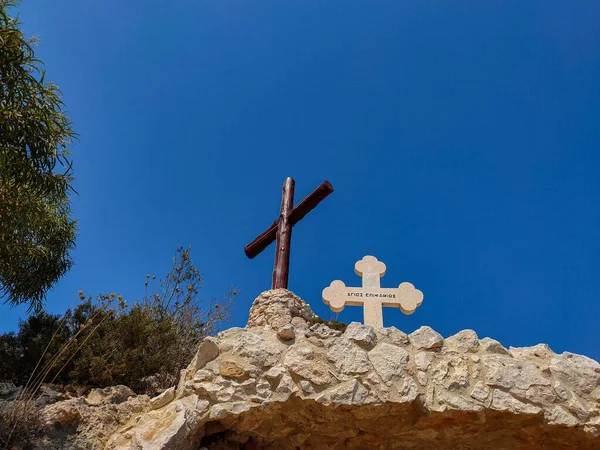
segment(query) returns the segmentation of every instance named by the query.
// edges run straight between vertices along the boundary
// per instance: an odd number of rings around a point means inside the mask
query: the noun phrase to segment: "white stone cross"
[[[373,256],[366,256],[355,264],[355,273],[362,278],[362,288],[352,287],[346,287],[342,281],[338,280],[333,281],[322,293],[323,301],[330,306],[332,311],[339,312],[343,310],[345,305],[356,306],[364,306],[364,324],[383,328],[383,307],[399,307],[404,314],[412,314],[423,301],[423,293],[415,288],[413,284],[406,282],[401,283],[398,288],[380,288],[380,278],[384,276],[386,271],[386,265]]]

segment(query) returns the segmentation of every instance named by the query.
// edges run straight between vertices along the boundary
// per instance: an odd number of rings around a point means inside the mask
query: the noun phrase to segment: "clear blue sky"
[[[205,295],[219,297],[231,283],[242,289],[231,325],[244,326],[252,299],[270,286],[273,247],[252,261],[245,258],[242,248],[277,217],[283,178],[295,177],[297,201],[327,178],[337,191],[293,229],[290,287],[325,318],[332,317],[319,294],[334,278],[358,285],[352,264],[366,254],[373,254],[389,266],[381,285],[391,287],[409,280],[425,293],[424,303],[411,317],[386,308],[384,321],[409,333],[425,323],[447,336],[467,327],[514,347],[546,342],[558,353],[566,350],[600,358],[600,26],[600,1],[583,1],[292,1],[69,1],[25,0],[19,8],[26,32],[41,37],[38,54],[47,64],[47,77],[59,85],[81,141],[74,146],[77,192],[73,209],[80,222],[74,267],[46,299],[49,311],[62,312],[76,301],[77,293],[122,292],[130,301],[141,295],[146,273],[165,274],[176,246],[189,245],[206,280]],[[14,329],[25,309],[4,307],[0,319],[0,331]],[[363,311],[349,307],[340,314],[341,321],[360,320]]]

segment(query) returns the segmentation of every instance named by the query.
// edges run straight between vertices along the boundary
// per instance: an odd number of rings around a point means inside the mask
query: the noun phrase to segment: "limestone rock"
[[[315,337],[319,339],[324,339],[337,337],[341,335],[341,331],[332,329],[326,325],[321,323],[316,323],[309,328],[306,334],[307,337]]]
[[[536,415],[541,413],[542,409],[534,405],[528,404],[516,399],[508,393],[496,388],[492,393],[493,397],[490,407],[491,410],[509,412],[513,414]]]
[[[216,338],[208,337],[203,339],[199,346],[198,351],[186,369],[181,372],[178,392],[181,393],[186,381],[191,380],[198,370],[204,368],[206,364],[215,359],[219,354],[219,349]]]
[[[480,347],[484,352],[488,353],[492,353],[503,354],[508,355],[509,353],[499,342],[493,339],[487,337],[480,340]]]
[[[445,387],[447,389],[453,389],[466,388],[469,384],[469,374],[468,367],[462,358],[458,357],[437,359],[431,371],[431,375],[435,384]]]
[[[435,356],[433,352],[420,352],[416,354],[414,359],[417,370],[422,371],[427,371],[431,365],[432,361],[434,360]]]
[[[344,333],[344,337],[349,340],[354,342],[359,345],[363,347],[371,347],[375,344],[377,337],[374,330],[373,326],[363,325],[357,322],[352,322],[346,329]]]
[[[90,405],[95,406],[105,404],[116,404],[124,402],[130,397],[136,395],[128,386],[118,385],[100,389],[92,389],[86,398],[86,402]]]
[[[539,369],[535,364],[528,361],[520,361],[512,358],[499,356],[487,356],[483,359],[483,363],[487,369],[485,380],[487,385],[509,389],[516,389],[521,391],[525,391],[535,385],[542,386],[551,386],[550,380],[542,375]]]
[[[299,376],[308,380],[318,386],[326,385],[330,381],[330,377],[327,366],[325,355],[310,345],[305,343],[298,343],[291,346],[284,359],[284,365],[292,372]]]
[[[40,417],[43,424],[46,438],[39,448],[90,448],[101,447],[116,430],[127,422],[132,416],[149,410],[150,398],[145,395],[132,395],[127,400],[112,404],[110,399],[97,405],[89,405],[85,397],[78,397],[57,402],[40,408]],[[64,440],[68,438],[70,446],[66,446]]]
[[[480,346],[480,343],[476,333],[472,330],[463,330],[448,338],[444,342],[444,347],[446,350],[450,350],[459,352],[463,353],[468,352],[477,352]]]
[[[405,346],[409,344],[409,339],[407,334],[399,330],[396,327],[392,326],[391,327],[379,328],[375,329],[379,342],[383,342],[392,344],[398,346]]]
[[[81,399],[71,399],[66,401],[54,404],[49,407],[44,409],[43,419],[48,427],[54,427],[58,426],[62,428],[72,428],[75,426],[81,421],[84,414],[84,407],[88,405],[87,402],[82,402]]]
[[[243,365],[233,359],[225,359],[220,361],[219,369],[220,375],[226,378],[241,379],[249,378],[247,372]]]
[[[357,374],[364,374],[371,370],[371,365],[367,356],[367,351],[341,336],[328,350],[327,357],[333,362],[338,372],[348,375]]]
[[[266,399],[272,395],[273,388],[270,381],[266,379],[261,379],[256,382],[256,393],[258,398],[262,401]],[[257,400],[254,396],[250,398],[254,401]]]
[[[528,361],[520,361],[512,358],[499,356],[486,356],[483,360],[483,364],[487,369],[484,381],[488,386],[501,388],[518,398],[534,403],[553,403],[557,398],[556,393],[552,386],[551,379],[546,376],[535,363]]]
[[[302,317],[295,316],[297,317],[292,317],[291,321],[291,325],[293,326],[295,330],[304,330],[304,331],[308,329],[312,320],[311,318],[307,319],[305,319]]]
[[[219,348],[215,339],[211,337],[207,337],[200,343],[199,348],[195,356],[190,365],[194,372],[202,368],[209,362],[215,359],[219,354]]]
[[[558,397],[562,400],[568,400],[569,396],[569,392],[561,382],[557,380],[555,380],[553,384],[554,391],[555,391]]]
[[[301,380],[300,382],[300,386],[301,388],[305,393],[310,395],[315,393],[316,392],[314,388],[310,382],[306,380]]]
[[[231,351],[231,354],[245,358],[252,364],[259,367],[271,367],[278,361],[281,351],[276,345],[276,342],[266,340],[257,334],[248,332],[239,335],[239,336]]]
[[[286,371],[283,367],[279,366],[278,366],[270,368],[266,373],[265,371],[264,378],[272,380],[276,380],[280,379],[282,375],[286,373]]]
[[[343,383],[324,393],[317,397],[316,402],[326,405],[332,404],[336,406],[343,405],[352,405],[363,404],[367,398],[368,392],[364,386],[355,379]]]
[[[556,406],[551,408],[545,412],[545,418],[548,424],[553,425],[560,425],[570,427],[574,427],[579,424],[579,420],[560,406]]]
[[[574,391],[579,394],[589,394],[600,385],[600,364],[597,362],[585,356],[564,352],[563,354],[552,358],[550,365],[550,370],[559,380],[563,382]]]
[[[294,382],[290,375],[286,372],[284,373],[275,390],[274,395],[280,401],[286,401],[295,394],[299,391],[298,386]]]
[[[479,401],[484,402],[488,399],[489,396],[491,391],[482,381],[478,381],[475,385],[471,393],[471,397],[472,397]]]
[[[576,416],[582,421],[586,421],[589,417],[589,412],[576,397],[572,397],[567,404],[568,409]]]
[[[425,349],[429,350],[436,349],[442,347],[444,341],[443,337],[428,326],[422,326],[422,327],[410,334],[409,337],[410,342],[415,348],[420,349]]]
[[[214,372],[210,371],[211,370],[200,369],[194,374],[193,379],[194,382],[211,381],[214,377],[215,376]]]
[[[405,367],[409,359],[409,355],[407,351],[400,347],[385,343],[381,343],[368,353],[368,357],[375,370],[383,380],[386,383],[390,384],[394,380],[399,380],[405,376]]]
[[[280,340],[285,341],[289,341],[295,339],[295,333],[294,328],[291,323],[283,326],[277,331],[277,336]]]
[[[511,348],[510,353],[495,340],[487,338],[479,340],[473,331],[465,330],[445,340],[429,327],[423,327],[408,336],[393,328],[373,328],[351,323],[343,335],[321,323],[299,329],[312,315],[306,304],[287,290],[264,292],[254,304],[248,328],[231,330],[219,334],[188,368],[172,401],[150,400],[152,407],[120,416],[121,428],[109,439],[101,436],[95,440],[107,444],[106,449],[180,449],[237,450],[255,448],[282,450],[290,448],[331,450],[343,448],[452,449],[496,449],[507,448],[591,450],[597,448],[600,437],[600,365],[588,358],[570,354],[556,355],[546,346]],[[65,425],[79,428],[90,421],[87,411],[92,408],[121,408],[134,402],[131,397],[127,402],[92,407],[81,399],[63,410]],[[282,342],[282,334],[294,327],[295,338]],[[65,401],[47,407],[57,410]]]
[[[547,344],[540,344],[530,347],[509,347],[509,354],[515,358],[525,360],[532,360],[536,361],[548,359],[556,356]]]
[[[153,410],[161,408],[171,402],[175,397],[175,387],[171,387],[163,392],[163,393],[155,397],[150,400],[149,405],[150,409]]]
[[[483,411],[484,409],[483,405],[473,400],[442,389],[436,389],[436,399],[442,408],[437,410],[445,411],[450,408],[459,411]]]
[[[411,403],[418,398],[419,394],[419,387],[411,377],[406,377],[400,387],[399,385],[398,391],[400,395],[398,401],[402,403]]]
[[[245,413],[249,411],[251,407],[248,403],[244,402],[232,402],[226,403],[213,405],[210,409],[209,416],[211,420],[227,419],[229,417],[236,415]]]
[[[136,428],[131,444],[131,449],[140,450],[155,450],[159,449],[190,450],[194,447],[194,441],[193,436],[198,434],[200,430],[197,427],[197,416],[196,412],[183,402],[179,401],[171,404],[163,411],[154,411],[147,414],[140,422]]]

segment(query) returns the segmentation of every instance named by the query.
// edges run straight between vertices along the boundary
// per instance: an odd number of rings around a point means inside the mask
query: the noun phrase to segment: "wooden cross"
[[[289,177],[284,182],[282,193],[282,198],[279,218],[275,220],[271,226],[245,247],[245,252],[248,258],[252,259],[268,247],[276,239],[276,249],[272,283],[272,289],[282,288],[286,290],[288,286],[290,251],[292,227],[303,218],[334,190],[331,184],[327,180],[320,184],[316,189],[293,208],[295,181]]]
[[[362,278],[362,288],[346,287],[342,281],[338,280],[333,281],[330,286],[324,289],[322,295],[323,300],[335,313],[343,310],[345,305],[356,306],[364,306],[364,324],[383,328],[383,307],[399,307],[404,314],[412,314],[423,301],[423,293],[415,288],[413,284],[406,282],[401,283],[398,288],[380,288],[380,278],[384,276],[386,271],[386,265],[373,256],[366,256],[355,264],[355,273]]]

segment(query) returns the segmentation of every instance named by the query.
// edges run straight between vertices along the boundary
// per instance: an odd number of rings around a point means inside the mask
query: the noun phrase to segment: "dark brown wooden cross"
[[[294,207],[293,206],[295,181],[289,177],[284,182],[282,193],[282,198],[279,218],[275,220],[271,226],[245,247],[245,254],[251,259],[258,255],[276,240],[276,249],[272,285],[272,289],[282,288],[287,290],[288,282],[291,238],[292,227],[302,219],[334,190],[332,186],[328,181],[324,181],[310,194]]]

